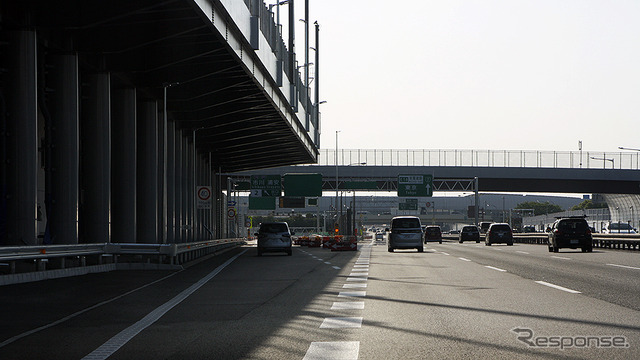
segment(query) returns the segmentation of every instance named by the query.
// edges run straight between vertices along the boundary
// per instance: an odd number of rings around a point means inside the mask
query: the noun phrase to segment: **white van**
[[[604,228],[602,230],[603,233],[608,234],[615,234],[622,233],[631,234],[635,234],[637,233],[636,229],[632,228],[630,224],[622,222],[608,222]]]
[[[422,244],[423,234],[419,217],[413,216],[400,216],[398,217],[394,217],[391,222],[391,229],[386,228],[386,232],[390,232],[387,237],[388,252],[392,252],[396,249],[409,249],[414,248],[418,250],[418,252],[423,252],[423,242]]]
[[[291,235],[295,234],[291,232],[286,222],[273,222],[269,223],[264,223],[260,224],[259,232],[255,233],[258,239],[257,246],[257,252],[258,256],[262,256],[263,253],[268,252],[284,252],[291,257],[292,253],[292,242]]]

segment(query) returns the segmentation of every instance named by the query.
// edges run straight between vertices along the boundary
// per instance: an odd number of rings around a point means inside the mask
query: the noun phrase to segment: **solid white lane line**
[[[553,258],[565,260],[571,260],[571,258],[556,256],[550,256]]]
[[[357,283],[353,284],[345,284],[344,283],[343,288],[366,288],[367,286],[367,284],[365,283]]]
[[[623,265],[613,264],[608,264],[606,265],[618,267],[631,269],[640,270],[640,267],[635,267]]]
[[[523,251],[516,251],[517,253],[528,254],[530,253]]]
[[[471,260],[465,258],[459,257],[459,259],[465,261],[470,262]]]
[[[364,303],[363,301],[359,301],[357,302],[333,302],[333,304],[331,308],[331,310],[359,310],[364,309]]]
[[[331,317],[329,318],[325,318],[323,322],[319,327],[323,329],[328,328],[361,328],[363,317]]]
[[[487,268],[498,271],[502,272],[506,272],[508,270],[501,269],[496,267],[490,266],[484,266]]]
[[[543,281],[535,281],[536,283],[550,287],[560,290],[565,291],[571,293],[577,294],[581,293],[581,292],[563,287]]]
[[[194,284],[180,293],[172,299],[157,308],[140,320],[122,331],[116,335],[82,359],[106,359],[127,343],[134,337],[159,319],[165,314],[196,291],[204,285],[240,256],[249,250],[245,250],[231,258]]]
[[[357,360],[359,353],[359,341],[351,341],[349,342],[312,342],[308,350],[303,359],[304,360],[333,360],[337,359],[348,360]]]
[[[338,297],[366,297],[366,291],[342,291],[344,292],[339,292]]]

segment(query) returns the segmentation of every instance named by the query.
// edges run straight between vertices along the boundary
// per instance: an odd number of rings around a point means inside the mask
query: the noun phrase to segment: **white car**
[[[602,232],[605,234],[636,234],[637,230],[633,228],[630,224],[622,222],[610,222],[603,228]]]

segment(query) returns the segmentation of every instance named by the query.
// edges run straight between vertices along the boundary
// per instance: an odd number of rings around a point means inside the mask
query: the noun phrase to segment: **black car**
[[[488,229],[485,236],[485,245],[489,246],[495,243],[505,243],[510,246],[513,245],[513,233],[511,228],[509,224],[505,223],[492,223]]]
[[[431,226],[426,226],[424,233],[424,242],[425,244],[430,241],[436,241],[442,244],[442,232],[440,226],[434,225],[429,225]]]
[[[480,233],[478,227],[474,225],[466,225],[468,226],[464,226],[460,232],[459,237],[459,243],[463,243],[465,241],[474,241],[477,243],[481,242],[480,241]]]
[[[560,218],[554,222],[548,235],[548,242],[549,252],[557,252],[561,248],[569,248],[574,249],[581,248],[582,252],[592,252],[592,232],[585,218],[581,216],[575,217]]]

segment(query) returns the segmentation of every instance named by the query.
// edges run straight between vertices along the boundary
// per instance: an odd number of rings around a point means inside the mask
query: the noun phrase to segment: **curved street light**
[[[605,158],[591,157],[590,158],[595,160],[610,161],[612,164],[612,169],[614,169],[615,168],[614,159]]]

